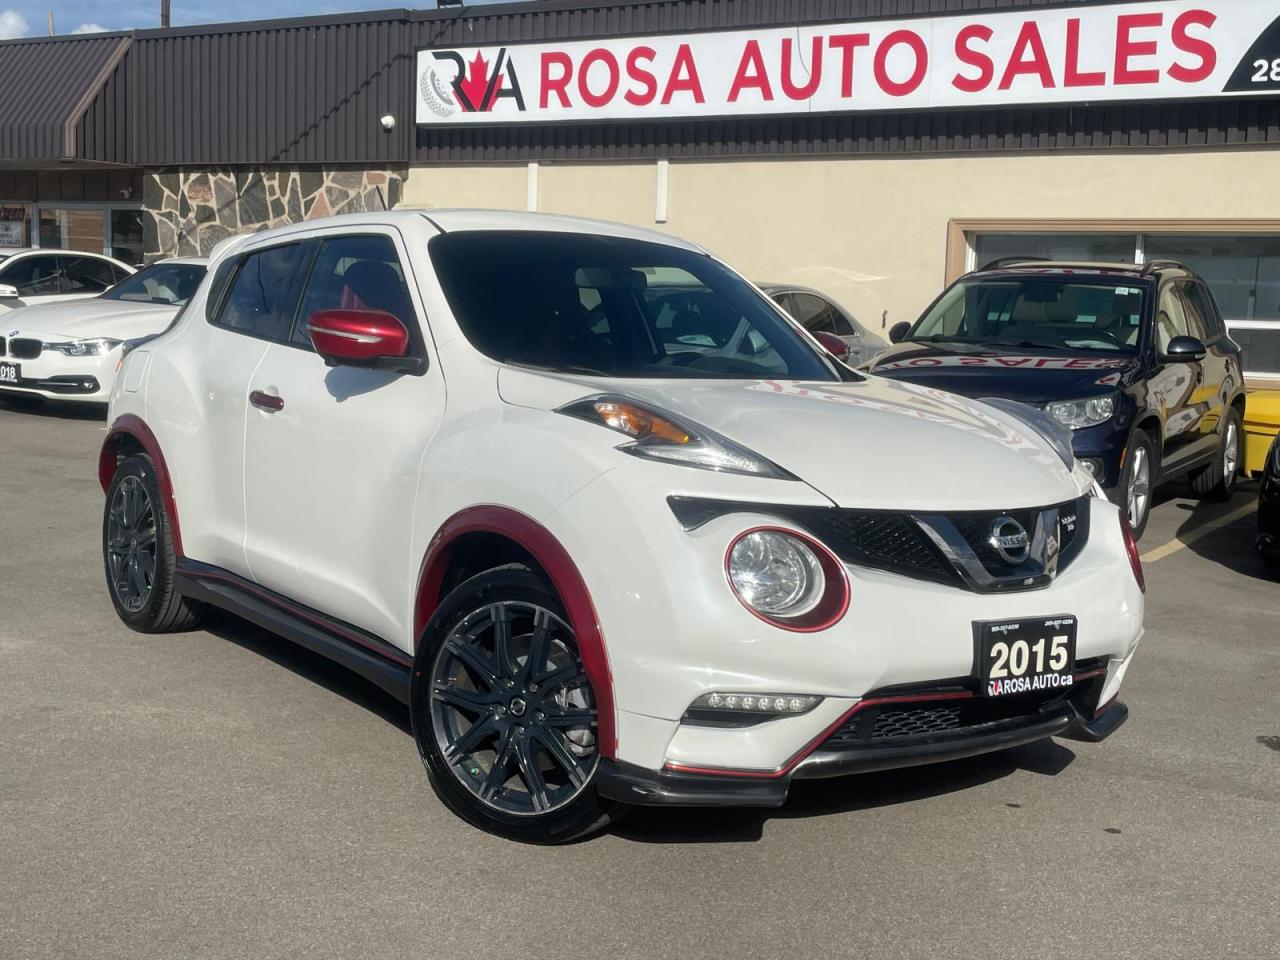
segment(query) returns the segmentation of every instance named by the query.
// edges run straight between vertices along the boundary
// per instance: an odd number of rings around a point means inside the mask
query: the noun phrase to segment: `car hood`
[[[503,368],[498,377],[499,393],[508,404],[551,410],[593,394],[618,394],[664,409],[695,424],[705,425],[778,464],[842,506],[876,509],[921,510],[1012,509],[1046,505],[1080,496],[1088,488],[1070,472],[1043,437],[1021,421],[994,408],[937,390],[871,376],[851,383],[700,380],[624,380],[554,375]]]
[[[30,336],[40,338],[84,339],[102,337],[124,340],[160,332],[168,326],[178,310],[176,306],[101,299],[96,297],[27,307],[11,312],[2,320],[5,335]]]
[[[1057,351],[1038,352],[1013,348],[986,348],[969,345],[908,343],[895,344],[864,368],[880,375],[978,398],[1001,397],[1037,405],[1056,400],[1067,400],[1104,394],[1125,383],[1137,365],[1133,357]]]

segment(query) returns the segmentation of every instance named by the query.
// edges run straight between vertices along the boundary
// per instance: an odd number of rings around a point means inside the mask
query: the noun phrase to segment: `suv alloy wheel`
[[[1207,499],[1227,500],[1233,492],[1243,458],[1243,429],[1240,414],[1233,406],[1224,412],[1221,430],[1221,441],[1218,454],[1214,461],[1191,476],[1191,486],[1196,496]]]
[[[595,701],[562,605],[545,579],[525,569],[503,568],[472,577],[451,591],[427,628],[414,667],[411,710],[415,737],[433,789],[450,808],[481,829],[524,842],[557,844],[601,828],[620,808],[597,797],[593,782],[598,762]]]

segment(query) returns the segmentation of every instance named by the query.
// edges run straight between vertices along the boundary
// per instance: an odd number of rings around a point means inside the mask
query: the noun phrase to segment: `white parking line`
[[[1228,514],[1207,522],[1172,540],[1141,555],[1141,561],[1145,564],[1153,563],[1178,551],[1214,531],[1244,518],[1257,510],[1256,504],[1249,503]]]

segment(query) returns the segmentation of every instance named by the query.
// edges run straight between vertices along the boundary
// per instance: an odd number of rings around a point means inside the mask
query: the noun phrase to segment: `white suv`
[[[1099,741],[1128,714],[1115,697],[1143,630],[1142,572],[1127,528],[1061,439],[1013,410],[850,371],[736,272],[697,246],[642,229],[550,216],[470,211],[400,211],[311,222],[250,236],[215,256],[208,277],[172,329],[128,354],[112,395],[112,422],[98,468],[107,495],[102,544],[111,599],[124,622],[143,632],[191,627],[207,603],[231,610],[355,669],[409,704],[418,748],[439,798],[474,825],[521,841],[560,842],[598,827],[631,804],[781,805],[792,781],[966,756],[1057,735]]]

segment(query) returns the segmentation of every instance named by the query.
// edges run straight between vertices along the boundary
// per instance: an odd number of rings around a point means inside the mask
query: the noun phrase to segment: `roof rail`
[[[1179,261],[1166,258],[1160,258],[1147,261],[1142,265],[1141,272],[1144,274],[1152,273],[1159,269],[1175,268],[1190,272],[1186,265]]]
[[[976,269],[983,271],[1002,268],[1008,266],[1020,263],[1037,262],[1047,262],[1049,258],[1034,256],[1008,256],[994,259]]]

